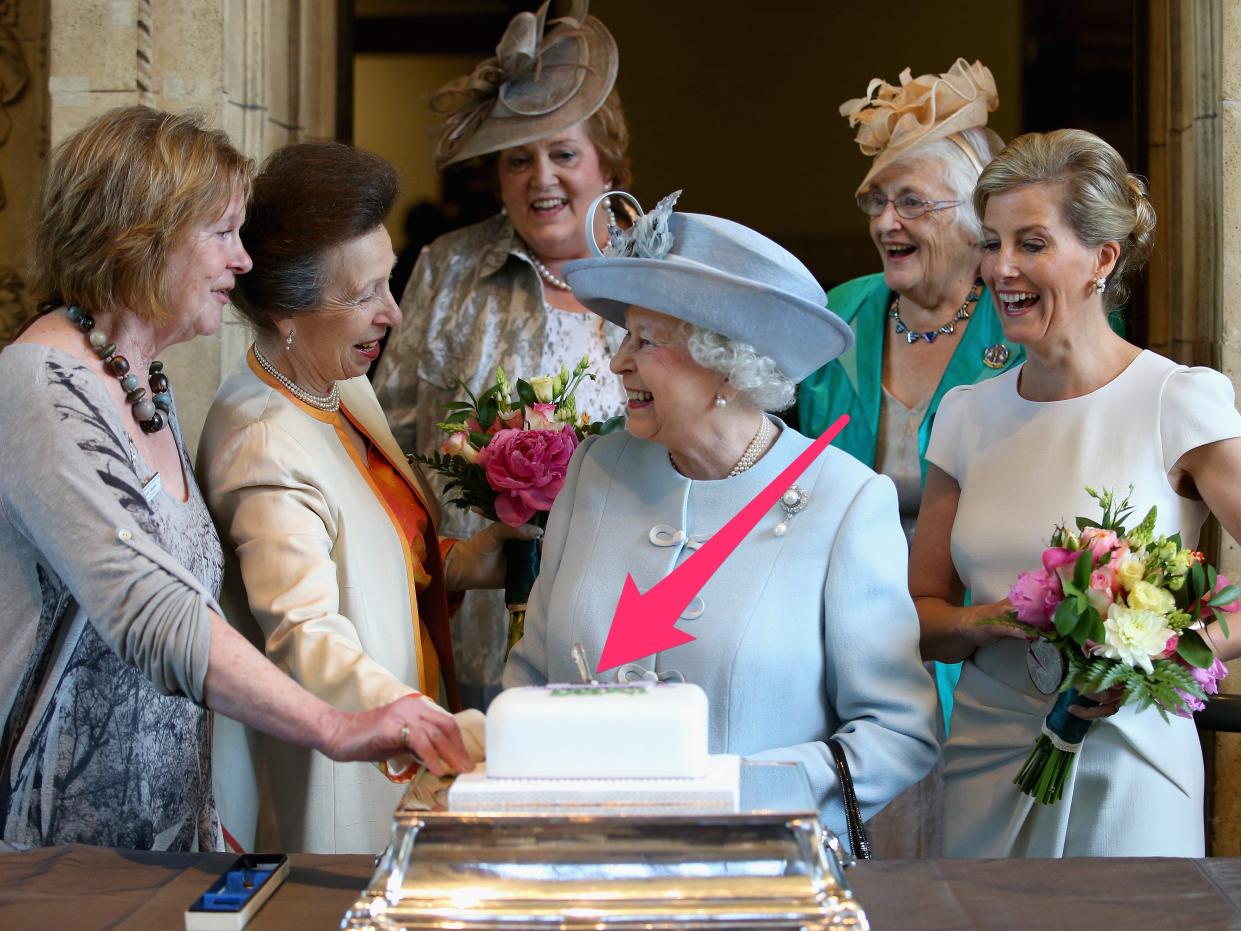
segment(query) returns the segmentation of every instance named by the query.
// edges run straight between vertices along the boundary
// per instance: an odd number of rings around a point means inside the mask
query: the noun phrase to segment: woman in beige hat
[[[578,0],[566,17],[547,23],[547,2],[535,13],[523,12],[512,19],[492,58],[439,90],[431,104],[447,116],[435,153],[440,169],[481,156],[493,161],[504,211],[486,221],[441,237],[423,251],[401,301],[404,323],[395,329],[376,372],[375,387],[397,440],[407,450],[430,454],[441,439],[437,426],[447,404],[461,396],[458,379],[475,389],[493,379],[496,366],[523,377],[551,373],[588,355],[598,379],[577,389],[577,408],[598,421],[623,412],[625,400],[619,380],[608,372],[608,360],[622,339],[619,329],[585,310],[563,281],[563,264],[589,254],[582,224],[588,206],[604,191],[629,184],[625,157],[629,133],[614,86],[618,65],[616,43],[601,21],[586,15],[587,2]],[[498,595],[470,593],[454,623],[464,702],[478,705],[497,690],[505,646],[505,611]],[[480,528],[480,517],[455,511],[445,515],[443,533],[464,538]],[[594,232],[599,242],[606,242],[606,213],[599,210]]]

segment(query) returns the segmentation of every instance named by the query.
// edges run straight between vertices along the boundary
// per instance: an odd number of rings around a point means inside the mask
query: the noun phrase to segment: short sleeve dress
[[[1159,534],[1181,533],[1186,545],[1195,545],[1207,512],[1204,503],[1179,496],[1168,482],[1168,472],[1183,454],[1201,445],[1241,436],[1241,424],[1228,378],[1211,369],[1185,367],[1145,350],[1113,381],[1086,396],[1060,401],[1032,402],[1017,393],[1021,367],[981,384],[956,388],[943,400],[926,458],[954,478],[962,489],[950,541],[954,566],[977,604],[1004,599],[1019,573],[1036,568],[1054,526],[1098,511],[1085,486],[1125,493],[1132,483],[1132,503],[1140,516],[1156,505]],[[1162,856],[1203,857],[1203,817],[1204,773],[1194,722],[1126,708],[1092,726],[1058,805],[1038,806],[1012,783],[1055,700],[1036,691],[1026,671],[1026,644],[1009,639],[980,649],[965,664],[958,688],[951,736],[945,748],[945,853],[959,857]]]

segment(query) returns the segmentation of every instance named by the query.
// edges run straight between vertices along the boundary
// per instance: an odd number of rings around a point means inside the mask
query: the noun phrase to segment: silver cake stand
[[[342,920],[342,929],[497,931],[504,929],[599,929],[619,931],[660,928],[705,929],[869,929],[865,914],[848,887],[843,870],[853,862],[834,834],[822,827],[804,770],[798,763],[742,762],[740,814],[714,815],[537,814],[457,814],[410,810],[404,801],[396,813],[389,847],[380,857],[370,885]]]

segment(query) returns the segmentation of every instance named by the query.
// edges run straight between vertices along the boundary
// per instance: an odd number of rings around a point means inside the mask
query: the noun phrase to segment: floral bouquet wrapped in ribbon
[[[1117,504],[1113,492],[1085,489],[1103,507],[1101,522],[1078,516],[1075,530],[1057,527],[1042,555],[1043,569],[1022,573],[1008,595],[1015,613],[989,622],[1017,626],[1034,639],[1027,658],[1032,681],[1044,694],[1061,693],[1015,783],[1041,804],[1056,804],[1091,722],[1069,714],[1069,706],[1095,704],[1085,695],[1123,688],[1123,704],[1142,710],[1153,707],[1166,719],[1169,712],[1187,717],[1201,708],[1228,672],[1199,632],[1205,623],[1217,618],[1227,634],[1227,623],[1221,612],[1237,611],[1241,592],[1197,553],[1183,548],[1179,535],[1155,537],[1155,508],[1129,533],[1123,524],[1132,514],[1128,496]]]
[[[489,519],[517,526],[528,523],[544,527],[553,502],[562,488],[570,458],[584,436],[623,428],[624,417],[591,423],[588,415],[577,413],[574,393],[584,379],[594,379],[585,356],[571,372],[564,368],[557,374],[518,380],[513,387],[502,370],[497,367],[495,383],[477,395],[461,382],[466,399],[450,404],[444,422],[437,424],[448,436],[433,456],[413,455],[409,458],[445,477],[449,504],[476,512]],[[504,598],[509,609],[508,650],[522,637],[526,604],[539,568],[538,541],[510,540],[505,543],[507,566]]]

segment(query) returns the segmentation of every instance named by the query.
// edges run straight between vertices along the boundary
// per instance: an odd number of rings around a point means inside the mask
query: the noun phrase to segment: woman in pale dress
[[[624,411],[624,395],[619,380],[608,372],[608,360],[622,338],[618,328],[585,310],[563,280],[563,264],[589,255],[582,222],[586,208],[601,192],[630,183],[626,157],[628,130],[614,85],[619,61],[614,40],[602,22],[586,15],[587,2],[578,0],[568,16],[546,24],[548,4],[513,17],[492,58],[438,91],[431,105],[447,117],[435,151],[438,169],[483,157],[496,177],[504,210],[490,219],[443,236],[423,250],[400,302],[405,322],[394,330],[375,373],[375,389],[397,440],[405,450],[431,455],[443,437],[437,426],[449,403],[462,397],[459,381],[476,391],[492,383],[496,367],[524,378],[572,368],[586,355],[597,378],[576,391],[577,412],[601,421]],[[506,641],[506,614],[500,595],[470,592],[454,620],[457,668],[465,704],[481,707],[498,691]],[[481,517],[453,509],[445,514],[444,533],[465,537],[482,527]],[[593,229],[598,243],[607,242],[606,215],[600,210]]]
[[[1074,706],[1074,715],[1094,720],[1058,805],[1039,806],[1012,783],[1055,699],[1036,690],[1026,670],[1027,642],[1003,628],[975,623],[1008,610],[1007,592],[1020,572],[1039,566],[1041,552],[1055,524],[1098,513],[1085,488],[1133,489],[1132,502],[1140,514],[1157,505],[1159,534],[1179,533],[1192,549],[1209,509],[1232,534],[1241,531],[1241,423],[1229,381],[1213,369],[1184,367],[1129,343],[1109,328],[1106,313],[1125,301],[1130,283],[1152,249],[1155,218],[1144,187],[1107,143],[1083,131],[1065,130],[1017,138],[984,170],[973,198],[984,227],[983,277],[997,296],[1005,337],[1026,346],[1024,365],[984,384],[957,388],[943,400],[927,454],[930,468],[911,555],[911,590],[919,609],[924,657],[964,663],[945,760],[945,852],[951,856],[1203,856],[1203,766],[1193,721],[1119,707],[1119,696],[1109,695],[1096,707]],[[1241,636],[1228,641],[1213,623],[1205,633],[1224,660],[1241,652]],[[973,607],[961,607],[965,588],[973,593]]]

